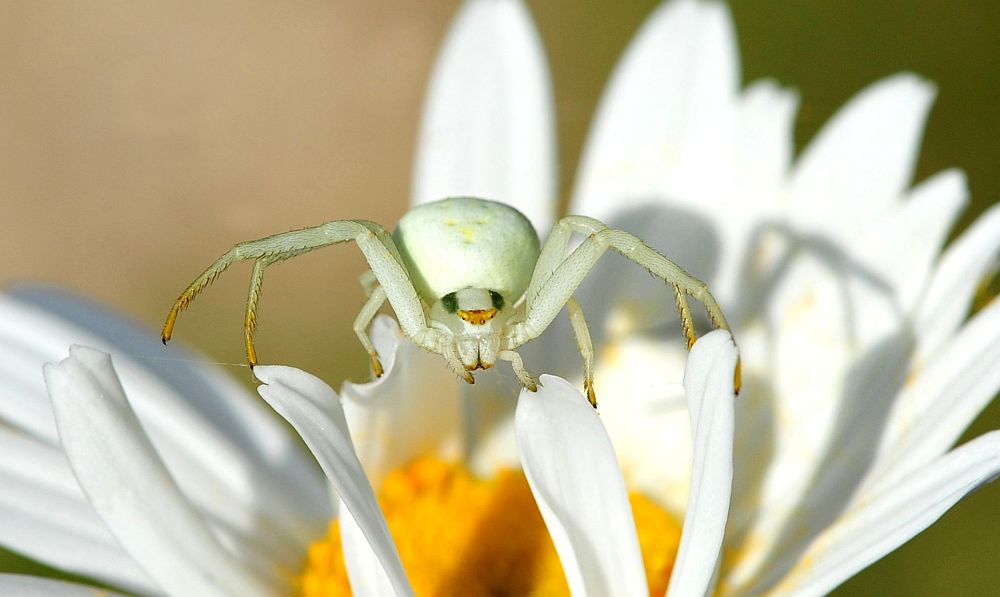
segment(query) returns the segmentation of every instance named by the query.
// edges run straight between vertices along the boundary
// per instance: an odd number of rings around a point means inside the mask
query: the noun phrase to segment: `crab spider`
[[[245,319],[246,356],[251,367],[258,364],[253,338],[263,273],[267,266],[322,247],[352,240],[356,241],[371,268],[360,279],[368,297],[353,325],[358,338],[369,354],[375,376],[382,376],[382,364],[366,329],[385,302],[389,302],[405,335],[420,347],[443,356],[448,366],[468,383],[474,383],[473,370],[491,368],[497,360],[509,361],[523,386],[535,392],[537,381],[525,368],[517,348],[541,335],[565,305],[583,362],[585,391],[591,404],[597,407],[593,384],[593,351],[589,331],[580,306],[572,295],[604,252],[610,247],[671,285],[689,349],[697,340],[687,296],[703,303],[715,327],[729,330],[726,319],[705,284],[628,232],[612,229],[591,217],[567,216],[557,222],[542,247],[531,223],[518,210],[501,203],[470,197],[455,197],[417,206],[404,215],[391,236],[378,224],[363,220],[341,220],[236,244],[185,289],[168,313],[162,332],[163,343],[170,339],[177,315],[211,282],[235,261],[254,260]],[[575,232],[587,238],[567,256],[568,243]]]

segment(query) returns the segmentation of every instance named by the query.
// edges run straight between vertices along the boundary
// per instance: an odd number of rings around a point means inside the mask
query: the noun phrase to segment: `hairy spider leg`
[[[719,329],[730,330],[723,313],[705,284],[628,232],[610,228],[597,220],[584,216],[567,216],[557,222],[542,249],[526,294],[526,307],[525,320],[512,325],[509,335],[510,350],[539,336],[550,324],[606,250],[611,248],[671,285],[674,291],[688,344],[693,344],[694,324],[687,303],[687,296],[693,297],[704,305],[713,324]],[[574,232],[587,235],[583,243],[567,256],[565,254],[570,237]],[[739,366],[734,386],[739,390]]]
[[[367,332],[368,328],[375,316],[386,300],[386,294],[383,288],[376,284],[369,293],[369,297],[354,321],[353,328],[361,344],[369,354],[374,375],[380,378],[383,374],[383,368],[378,354],[372,341]]]
[[[597,401],[594,385],[593,367],[594,351],[588,327],[581,307],[575,298],[570,297],[566,304],[567,311],[578,349],[583,359],[584,379],[584,390],[590,404],[596,409]]]
[[[188,286],[175,302],[167,316],[161,335],[164,344],[170,339],[177,316],[199,293],[236,261],[252,260],[256,262],[252,275],[245,322],[245,336],[248,361],[252,366],[258,364],[253,342],[253,332],[256,326],[256,311],[264,269],[269,265],[327,246],[355,240],[366,258],[373,275],[389,301],[405,334],[421,347],[443,355],[454,370],[459,360],[455,350],[449,351],[442,331],[427,326],[422,304],[403,265],[397,248],[389,235],[376,223],[364,220],[336,220],[314,227],[292,231],[238,244],[228,251]]]
[[[530,391],[537,392],[537,380],[525,369],[522,358],[519,353],[513,350],[500,350],[497,358],[510,362],[513,370],[516,376],[523,386]]]

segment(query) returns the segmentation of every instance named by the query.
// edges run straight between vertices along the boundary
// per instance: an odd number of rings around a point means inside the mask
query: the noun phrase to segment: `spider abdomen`
[[[469,197],[453,197],[415,207],[403,216],[392,235],[418,294],[429,304],[452,292],[466,288],[488,289],[500,293],[510,304],[519,299],[528,286],[539,252],[539,241],[537,233],[527,218],[514,208],[498,202]]]

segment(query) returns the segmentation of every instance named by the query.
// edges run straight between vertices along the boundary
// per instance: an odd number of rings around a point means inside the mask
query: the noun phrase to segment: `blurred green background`
[[[155,328],[183,284],[234,242],[338,218],[363,217],[390,224],[405,211],[420,102],[435,53],[459,2],[251,1],[232,3],[113,1],[5,1],[0,5],[0,283],[31,278],[60,284],[112,305]],[[967,171],[973,199],[962,226],[1000,198],[1000,117],[1000,3],[967,1],[772,1],[732,3],[746,82],[766,76],[799,90],[801,101],[796,139],[800,148],[838,107],[865,85],[899,70],[911,70],[937,82],[939,93],[927,127],[916,179],[955,165]],[[363,263],[355,251],[312,254],[270,270],[257,343],[262,359],[292,363],[334,380],[367,376],[366,355],[355,348],[350,323],[363,299],[355,281]],[[557,100],[562,194],[568,194],[584,136],[604,83],[626,43],[657,1],[609,2],[529,1],[549,56]],[[967,498],[930,530],[837,590],[842,595],[994,595],[1000,585],[1000,482]],[[246,277],[236,273],[222,278],[179,323],[177,336],[222,363],[242,363],[241,323]],[[976,421],[967,438],[1000,426],[1000,405],[994,404]],[[0,555],[0,569],[23,569],[30,565],[16,557]],[[235,365],[232,373],[249,381],[248,371]]]

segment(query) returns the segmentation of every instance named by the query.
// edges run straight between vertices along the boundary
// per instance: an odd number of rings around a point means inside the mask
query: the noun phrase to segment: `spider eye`
[[[458,309],[458,304],[456,294],[454,291],[441,297],[441,301],[442,305],[448,313],[456,313]]]
[[[489,291],[493,307],[498,311],[502,310],[505,303],[503,297],[500,293],[493,291]]]

